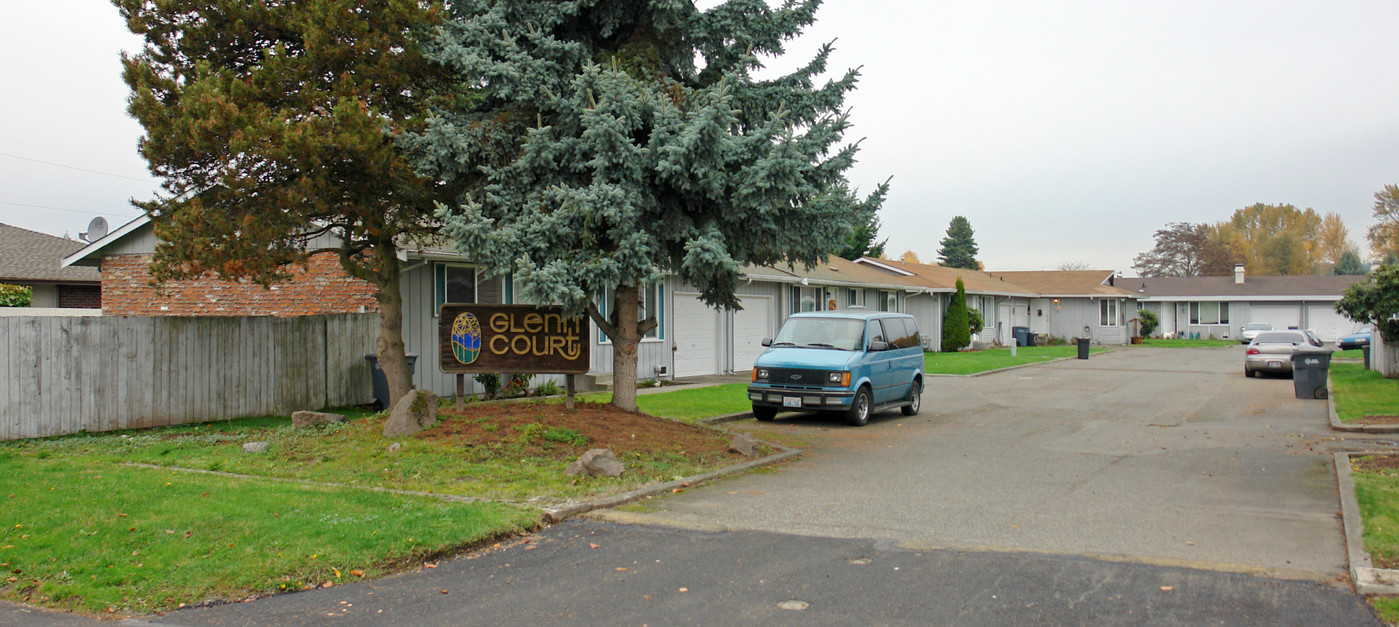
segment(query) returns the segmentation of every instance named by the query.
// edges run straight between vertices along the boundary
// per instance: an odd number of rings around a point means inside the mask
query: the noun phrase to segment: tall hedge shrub
[[[32,288],[25,286],[5,284],[0,284],[0,307],[30,307],[32,300]]]
[[[945,352],[956,352],[968,345],[970,341],[970,325],[968,312],[966,304],[966,296],[963,281],[959,278],[956,283],[956,291],[948,307],[943,324],[941,349]]]

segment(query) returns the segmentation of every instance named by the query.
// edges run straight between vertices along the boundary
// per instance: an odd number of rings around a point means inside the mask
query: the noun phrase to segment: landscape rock
[[[395,442],[386,447],[388,452],[393,452],[399,450],[401,447],[401,443]]]
[[[256,454],[263,453],[267,451],[269,447],[269,443],[264,441],[258,442],[251,442],[243,444],[243,450],[245,453]]]
[[[742,433],[736,433],[729,444],[729,450],[746,456],[751,458],[758,456],[759,453],[756,441],[752,439],[749,435]]]
[[[438,395],[426,390],[412,390],[395,404],[384,427],[383,436],[388,437],[416,434],[436,423],[438,419]]]
[[[618,477],[623,473],[624,468],[610,449],[590,449],[577,460],[569,464],[566,468],[565,473],[570,476],[593,477],[597,476]]]
[[[345,422],[346,417],[341,414],[323,412],[307,411],[296,411],[291,416],[292,422],[294,427],[299,428]]]

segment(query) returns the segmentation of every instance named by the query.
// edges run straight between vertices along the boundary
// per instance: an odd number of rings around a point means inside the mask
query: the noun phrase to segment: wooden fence
[[[289,318],[253,317],[12,317],[0,318],[0,440],[194,423],[237,417],[289,413],[296,410],[367,403],[373,401],[371,373],[364,356],[372,353],[379,326],[377,313]]]

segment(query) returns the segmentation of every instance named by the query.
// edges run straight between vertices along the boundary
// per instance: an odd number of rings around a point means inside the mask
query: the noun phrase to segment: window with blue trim
[[[638,298],[639,302],[638,320],[644,320],[648,317],[654,315],[658,324],[641,338],[645,340],[664,340],[664,282],[660,281],[643,285],[639,290]],[[613,290],[609,288],[597,299],[597,305],[599,312],[604,319],[608,318],[615,301]],[[599,343],[609,343],[610,339],[599,328]]]
[[[459,264],[437,263],[434,266],[434,307],[433,311],[434,317],[444,303],[475,303],[477,299],[476,285],[477,277],[477,268]]]

